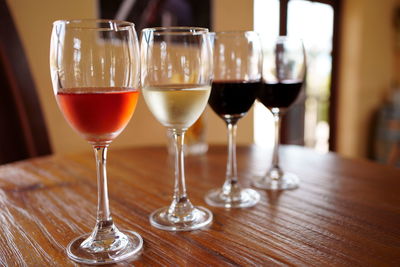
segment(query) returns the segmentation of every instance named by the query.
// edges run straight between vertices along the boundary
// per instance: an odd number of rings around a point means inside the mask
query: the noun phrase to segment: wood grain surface
[[[400,266],[400,169],[361,160],[345,159],[332,153],[323,155],[304,148],[293,146],[282,147],[282,167],[299,175],[301,179],[301,187],[293,191],[277,192],[260,191],[262,201],[254,208],[229,210],[210,207],[214,214],[213,224],[207,229],[188,232],[167,232],[151,227],[148,220],[149,214],[156,209],[169,204],[173,195],[172,158],[167,155],[166,149],[161,147],[114,150],[111,145],[108,160],[110,204],[115,222],[119,228],[137,231],[144,239],[144,250],[137,259],[116,264],[122,266],[265,266],[287,265],[308,266]],[[90,230],[94,227],[97,196],[94,159],[88,148],[88,153],[44,157],[0,166],[0,266],[78,266],[66,257],[65,248],[71,239]],[[189,197],[195,205],[205,205],[203,198],[208,190],[223,185],[226,159],[226,146],[211,147],[205,156],[187,158],[187,182]],[[238,166],[241,184],[249,186],[253,176],[263,174],[269,165],[270,152],[254,146],[238,148]]]

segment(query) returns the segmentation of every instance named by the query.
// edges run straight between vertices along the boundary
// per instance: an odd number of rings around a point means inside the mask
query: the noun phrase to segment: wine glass
[[[59,107],[70,126],[92,145],[96,160],[98,187],[98,203],[96,224],[92,233],[80,236],[72,241],[67,248],[67,253],[70,259],[80,263],[91,264],[104,264],[122,261],[139,253],[144,242],[138,233],[130,231],[120,231],[114,224],[110,213],[107,184],[106,161],[107,148],[126,126],[134,112],[138,98],[140,77],[140,65],[138,40],[133,24],[128,22],[109,20],[77,20],[67,21],[61,20],[54,22],[51,38],[50,57],[50,64],[52,83],[57,102]]]
[[[193,206],[188,197],[186,192],[183,149],[185,132],[200,116],[206,106],[210,93],[212,74],[212,49],[207,29],[190,27],[170,27],[168,28],[149,28],[142,31],[141,45],[142,75],[142,92],[149,109],[159,122],[168,129],[170,136],[174,138],[175,150],[175,178],[174,195],[171,205],[154,211],[150,216],[150,224],[157,228],[172,231],[185,231],[203,228],[212,222],[212,213],[206,208]]]
[[[283,171],[279,165],[279,144],[281,116],[289,109],[291,104],[295,101],[301,91],[306,71],[306,63],[304,46],[301,40],[293,37],[280,36],[273,45],[272,47],[267,47],[264,54],[263,75],[263,86],[260,91],[258,96],[258,100],[271,110],[273,115],[275,126],[275,141],[273,150],[272,165],[265,175],[254,182],[254,186],[258,188],[275,190],[294,189],[298,187],[299,181],[298,177],[294,174]]]
[[[262,67],[262,52],[260,39],[257,33],[249,31],[244,32],[222,32],[213,34],[214,52],[214,78],[209,104],[215,113],[227,124],[228,134],[228,155],[226,175],[225,181],[222,188],[212,190],[204,197],[208,205],[229,208],[242,208],[254,206],[259,201],[260,197],[258,193],[254,190],[249,188],[243,188],[239,185],[238,180],[236,158],[236,130],[238,121],[245,116],[255,101],[261,83]]]

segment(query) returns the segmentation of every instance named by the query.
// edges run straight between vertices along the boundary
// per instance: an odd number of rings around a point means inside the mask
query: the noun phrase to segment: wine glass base
[[[251,207],[257,204],[260,200],[260,196],[258,192],[249,188],[240,190],[239,196],[234,197],[227,195],[229,196],[223,194],[221,189],[216,189],[212,190],[206,195],[205,200],[208,205],[217,207],[232,208],[244,208]]]
[[[140,254],[143,246],[143,241],[140,235],[135,232],[131,231],[121,231],[123,234],[123,240],[121,241],[122,245],[115,249],[107,249],[96,251],[92,249],[83,248],[81,245],[92,234],[85,234],[76,238],[68,245],[67,250],[67,254],[70,259],[76,262],[86,264],[94,265],[109,264],[131,259]]]
[[[271,190],[289,190],[298,188],[299,184],[299,178],[294,174],[285,172],[284,174],[277,179],[275,178],[270,177],[268,174],[264,176],[253,182],[253,185],[257,188]]]
[[[212,212],[207,209],[203,207],[198,206],[194,207],[191,215],[191,219],[189,220],[178,221],[171,219],[168,213],[169,207],[165,207],[157,210],[153,212],[150,216],[150,221],[151,225],[157,228],[162,230],[173,231],[189,231],[199,229],[208,226],[212,221],[213,217]]]

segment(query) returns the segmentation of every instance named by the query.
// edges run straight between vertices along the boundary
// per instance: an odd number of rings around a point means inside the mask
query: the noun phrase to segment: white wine
[[[189,127],[199,118],[206,106],[209,98],[211,87],[208,85],[202,85],[180,84],[178,85],[160,85],[148,87],[144,87],[142,90],[145,100],[150,110],[160,123],[167,127],[177,129],[185,129]]]

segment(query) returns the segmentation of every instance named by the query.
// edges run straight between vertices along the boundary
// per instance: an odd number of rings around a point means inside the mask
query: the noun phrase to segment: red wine
[[[242,116],[246,114],[253,104],[257,96],[257,94],[261,84],[260,82],[229,81],[228,81],[214,81],[212,84],[211,94],[208,102],[211,107],[218,115],[222,117],[225,115],[237,115]]]
[[[296,99],[302,87],[302,82],[296,81],[287,81],[282,83],[264,83],[261,87],[259,91],[258,98],[256,98],[268,108],[288,108]]]

